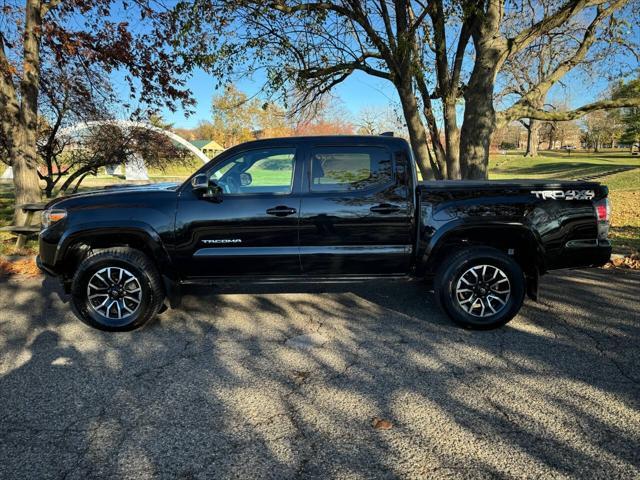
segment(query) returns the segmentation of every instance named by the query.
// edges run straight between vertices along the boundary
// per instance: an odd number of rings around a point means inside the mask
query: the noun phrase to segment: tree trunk
[[[497,49],[481,45],[476,47],[477,56],[469,82],[464,94],[465,102],[464,118],[460,134],[460,163],[461,175],[463,179],[486,179],[491,137],[495,129],[496,121],[496,116],[493,103],[494,86],[499,53]]]
[[[22,204],[39,202],[41,199],[41,193],[37,173],[35,139],[35,132],[21,131],[17,131],[15,134],[16,139],[14,148],[11,156],[13,169],[15,193],[14,225],[22,225],[26,219],[26,215],[19,206]]]
[[[448,179],[457,180],[461,179],[460,162],[460,132],[457,123],[456,103],[455,99],[445,99],[443,108],[445,131],[446,150],[447,176]]]
[[[554,146],[555,134],[555,126],[552,124],[550,124],[549,129],[548,149],[548,150],[552,150]]]
[[[83,180],[89,175],[97,175],[97,171],[96,170],[92,170],[83,174],[77,181],[75,185],[72,190],[73,194],[77,193],[78,190]]]
[[[46,198],[52,198],[53,192],[55,186],[55,182],[53,179],[52,175],[45,176],[39,175],[40,180],[45,182],[45,186],[42,190],[44,193]]]
[[[416,75],[416,84],[422,98],[423,108],[423,114],[426,119],[431,143],[435,157],[435,162],[431,155],[429,157],[433,172],[436,179],[445,179],[447,167],[446,160],[446,154],[441,142],[439,131],[435,117],[433,113],[433,109],[428,88],[422,75]],[[413,94],[413,99],[407,98],[410,110],[414,108],[411,104],[415,104],[415,110],[417,113],[417,102]],[[403,87],[405,92],[412,92],[410,84]],[[399,92],[401,87],[397,87]],[[418,121],[420,119],[418,114]],[[408,73],[405,75],[408,77]]]
[[[426,131],[420,117],[416,96],[409,85],[401,85],[397,87],[401,103],[409,134],[411,146],[419,169],[424,180],[431,180],[441,176],[435,170],[439,169],[438,152],[435,152],[436,160],[436,164],[429,161],[429,154],[427,144],[427,136]],[[442,160],[444,164],[444,158]]]
[[[527,138],[527,144],[526,151],[524,157],[535,157],[538,155],[539,137],[539,131],[541,126],[539,121],[531,119],[530,118],[529,123]]]
[[[25,215],[18,206],[23,203],[31,203],[38,202],[41,198],[37,170],[37,133],[38,99],[40,71],[40,40],[42,23],[41,14],[41,2],[37,0],[27,0],[25,15],[26,17],[23,49],[24,53],[23,77],[21,83],[21,106],[18,118],[18,124],[14,132],[15,137],[11,160],[14,171],[14,181],[16,200],[16,206],[14,212],[14,223],[19,224],[24,223]]]
[[[500,28],[504,11],[504,2],[498,1],[486,2],[486,11],[482,12],[475,21],[475,25],[472,29],[473,44],[475,49],[475,59],[473,69],[464,93],[465,103],[465,108],[460,141],[460,161],[462,179],[486,179],[488,174],[489,149],[492,135],[496,127],[496,115],[493,103],[494,89],[496,76],[509,46],[500,32]],[[485,2],[475,2],[479,5]]]
[[[76,179],[82,177],[79,183],[78,181],[78,185],[86,175],[94,171],[94,167],[86,166],[75,171],[74,173],[70,174],[60,188],[60,192],[65,192],[69,189]]]

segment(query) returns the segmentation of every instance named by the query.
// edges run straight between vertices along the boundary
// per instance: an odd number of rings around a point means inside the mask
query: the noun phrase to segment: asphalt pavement
[[[73,317],[66,298],[53,279],[7,280],[0,282],[0,479],[173,478],[352,478],[640,478],[640,272],[595,270],[561,272],[543,278],[542,303],[528,302],[516,319],[498,331],[478,332],[456,328],[435,307],[424,283],[382,283],[352,287],[294,286],[285,295],[270,287],[216,287],[189,292],[181,309],[166,311],[149,327],[132,333],[112,334],[92,330]]]

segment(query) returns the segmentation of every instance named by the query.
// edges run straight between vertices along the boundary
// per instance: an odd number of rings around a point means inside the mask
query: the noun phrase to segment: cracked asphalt
[[[93,330],[76,320],[53,279],[7,280],[0,283],[0,479],[189,478],[640,478],[640,273],[625,271],[588,270],[550,274],[543,279],[542,303],[528,302],[518,317],[502,329],[489,332],[466,331],[452,325],[436,308],[423,282],[350,287],[346,292],[322,286],[296,286],[294,293],[281,294],[269,287],[224,287],[190,292],[182,309],[167,311],[145,330],[115,335]],[[393,427],[386,430],[372,428],[373,418],[388,420]]]

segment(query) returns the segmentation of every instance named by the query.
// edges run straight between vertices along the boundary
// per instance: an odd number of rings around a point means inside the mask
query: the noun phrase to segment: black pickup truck
[[[182,284],[233,282],[281,282],[283,291],[294,282],[374,281],[383,278],[414,278],[431,280],[438,303],[453,321],[466,327],[485,329],[503,325],[517,314],[526,294],[536,300],[540,275],[552,269],[598,266],[608,262],[612,247],[607,239],[610,213],[606,187],[594,182],[558,181],[454,181],[418,182],[413,155],[406,141],[391,136],[328,136],[260,140],[233,147],[209,162],[184,183],[115,188],[74,195],[51,202],[43,216],[38,265],[46,272],[60,277],[79,317],[93,327],[108,330],[129,330],[142,326],[168,305],[178,306]]]

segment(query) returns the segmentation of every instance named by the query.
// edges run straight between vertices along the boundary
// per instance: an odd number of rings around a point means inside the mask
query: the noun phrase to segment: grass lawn
[[[626,151],[614,151],[599,153],[590,153],[574,151],[570,154],[563,151],[543,151],[538,157],[530,158],[523,157],[521,152],[515,152],[505,155],[491,155],[489,167],[490,171],[489,179],[527,178],[556,179],[579,179],[604,176],[621,171],[640,168],[640,157],[631,155]]]
[[[640,250],[640,156],[632,156],[627,152],[618,151],[598,153],[590,153],[573,151],[570,155],[563,151],[545,151],[535,158],[524,158],[521,152],[512,152],[505,155],[493,155],[490,159],[490,179],[534,178],[547,179],[581,179],[588,178],[601,182],[609,187],[613,210],[612,226],[610,236],[614,244],[614,250],[621,253],[627,253],[634,250]],[[160,171],[151,169],[149,172],[152,182],[175,181],[182,181],[202,164],[198,161],[194,161],[193,165],[180,165]],[[289,172],[278,170],[254,169],[251,171],[255,181],[259,181],[264,185],[282,185],[288,183]],[[13,190],[11,184],[0,184],[0,226],[8,225],[11,220],[13,199]],[[125,183],[123,179],[106,176],[88,177],[83,183],[81,190],[89,190],[110,184]],[[9,233],[0,233],[0,254],[29,253],[36,247],[36,241],[29,241],[26,252],[13,252],[13,240]]]

